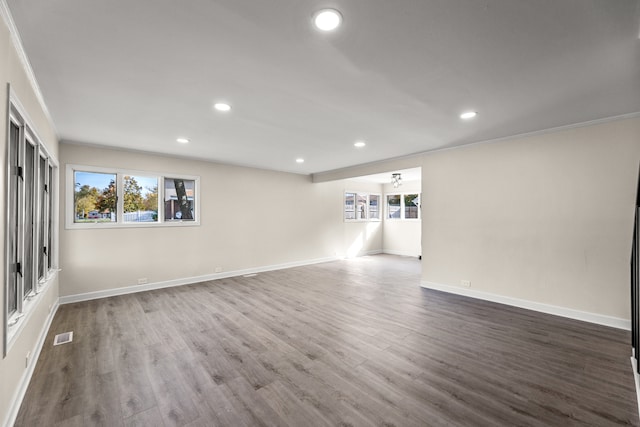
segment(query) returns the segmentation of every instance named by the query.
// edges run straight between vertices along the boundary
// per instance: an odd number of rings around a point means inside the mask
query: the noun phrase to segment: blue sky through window
[[[107,173],[87,172],[75,171],[75,184],[77,189],[85,185],[89,185],[90,187],[94,187],[101,191],[109,186],[111,180],[116,181],[116,175]]]
[[[100,192],[109,186],[111,180],[116,181],[116,175],[111,173],[87,172],[79,171],[75,171],[75,177],[76,191],[81,187],[85,185],[97,188]],[[150,189],[154,189],[158,184],[157,178],[153,177],[149,177],[130,175],[134,177],[138,183],[142,188],[141,193],[143,197],[150,193]]]

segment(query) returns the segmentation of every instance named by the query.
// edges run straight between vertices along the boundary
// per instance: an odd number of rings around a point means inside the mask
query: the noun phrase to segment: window
[[[54,196],[53,189],[55,183],[55,188],[57,188],[57,181],[54,181],[54,168],[50,163],[48,166],[48,184],[47,188],[48,210],[46,231],[47,239],[47,265],[48,269],[52,269],[53,265],[52,261],[55,255],[55,248],[52,243],[53,239],[53,219],[55,210],[54,209]]]
[[[356,218],[360,220],[364,220],[367,219],[367,194],[363,194],[359,193],[356,196]]]
[[[54,231],[57,187],[56,189],[57,166],[24,117],[10,90],[10,104],[8,122],[9,133],[7,163],[7,216],[5,234],[7,252],[5,269],[6,303],[4,308],[7,320],[4,333],[5,343],[4,349],[5,354],[20,329],[21,319],[28,315],[35,304],[37,297],[57,271],[54,259],[56,241]]]
[[[360,221],[371,220],[379,221],[380,219],[379,207],[380,195],[361,192],[345,192],[344,203],[344,219],[349,221],[356,220]]]
[[[401,199],[400,195],[387,195],[387,200],[388,214],[387,218],[392,219],[397,219],[401,218]]]
[[[118,195],[116,187],[116,174],[85,171],[74,171],[74,222],[78,223],[95,222],[117,222],[117,199]]]
[[[372,219],[379,220],[380,218],[379,206],[380,204],[380,195],[375,194],[371,194],[369,197],[369,218]]]
[[[164,178],[164,202],[165,204],[164,217],[166,221],[173,221],[177,220],[188,221],[192,221],[195,219],[194,214],[194,204],[195,184],[195,180],[187,180],[179,178]]]
[[[166,225],[199,225],[198,204],[198,191],[199,177],[181,176],[150,172],[132,171],[83,166],[67,165],[67,192],[73,191],[73,205],[67,215],[66,228],[140,227]]]
[[[123,207],[124,211],[123,218],[124,222],[158,222],[158,177],[124,175],[124,189],[123,191],[124,203]]]
[[[387,219],[420,219],[420,194],[414,193],[412,194],[389,194],[386,196],[387,202]]]
[[[404,219],[417,219],[419,216],[419,194],[405,194],[404,197]]]
[[[344,216],[345,220],[353,220],[356,218],[355,213],[355,203],[356,193],[345,193]]]
[[[47,234],[48,222],[49,201],[48,200],[48,174],[47,159],[43,156],[39,156],[38,179],[39,197],[38,228],[38,248],[43,251],[42,256],[38,257],[38,280],[40,281],[44,280],[46,271],[45,266],[49,266],[46,259],[48,242]]]

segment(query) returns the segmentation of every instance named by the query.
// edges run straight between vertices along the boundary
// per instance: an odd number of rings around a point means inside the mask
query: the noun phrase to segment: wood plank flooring
[[[628,332],[419,288],[420,262],[414,258],[380,255],[159,290],[61,306],[55,317],[18,416],[16,426],[376,426],[589,426],[640,425],[630,362],[630,337]],[[54,334],[74,330],[73,343],[52,347]]]

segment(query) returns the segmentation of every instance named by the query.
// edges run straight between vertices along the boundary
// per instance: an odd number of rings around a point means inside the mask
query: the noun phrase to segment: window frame
[[[5,199],[5,282],[4,286],[5,303],[2,309],[4,322],[3,341],[3,357],[7,355],[14,342],[20,334],[31,314],[40,301],[39,295],[56,279],[58,272],[58,191],[59,163],[51,154],[31,123],[33,123],[11,88],[9,86],[8,99],[6,139],[7,143],[5,166],[6,170]],[[24,179],[25,153],[27,145],[33,146],[33,180],[31,187],[33,222],[31,229],[31,261],[29,266],[24,262],[27,258],[25,240],[28,236],[25,225],[27,184]],[[16,309],[9,312],[9,294],[15,287]],[[25,274],[26,269],[30,269],[31,287],[26,294]],[[18,138],[15,144],[11,139],[12,127],[18,128]],[[22,273],[17,272],[17,264],[20,264]],[[43,270],[40,275],[41,261]],[[15,219],[12,213],[15,209]]]
[[[342,203],[343,217],[343,222],[380,222],[382,219],[380,213],[380,201],[382,198],[382,194],[380,193],[361,191],[356,191],[346,190],[343,195]],[[371,213],[370,204],[371,196],[378,196],[378,218],[371,218]],[[354,218],[347,218],[347,203],[346,203],[348,195],[352,195],[354,200],[353,211]],[[358,201],[359,197],[364,197],[364,218],[358,218]]]
[[[117,228],[178,227],[200,226],[200,177],[196,176],[177,173],[127,169],[75,164],[67,164],[65,172],[65,190],[66,194],[65,211],[65,229],[94,229]],[[75,175],[78,171],[82,172],[116,174],[116,192],[117,196],[116,211],[116,221],[110,222],[75,222],[75,205],[74,201],[75,187]],[[146,222],[124,221],[124,176],[137,176],[149,178],[154,177],[158,179],[158,220],[153,222]],[[194,182],[194,220],[187,220],[173,219],[168,221],[164,219],[165,178],[190,180]]]
[[[418,207],[417,211],[418,215],[417,218],[406,218],[405,215],[406,211],[405,210],[406,207],[405,202],[405,196],[413,194],[417,194],[420,199],[422,198],[422,192],[393,192],[391,193],[385,193],[384,197],[385,205],[385,220],[394,221],[417,221],[421,220],[421,216],[422,206],[420,201],[417,207]],[[400,217],[396,218],[390,217],[388,198],[390,196],[399,196],[400,202]]]

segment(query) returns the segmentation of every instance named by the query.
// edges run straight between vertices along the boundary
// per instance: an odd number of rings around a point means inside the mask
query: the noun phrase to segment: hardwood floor
[[[420,266],[417,259],[380,255],[159,290],[61,306],[56,314],[17,419],[16,426],[213,426],[492,426],[639,425],[633,377],[630,364],[630,336],[628,332],[419,288]],[[73,343],[52,347],[53,335],[73,330]]]

